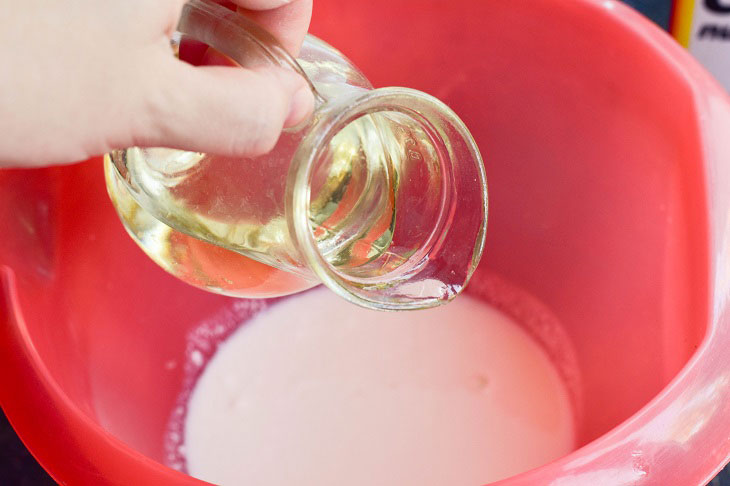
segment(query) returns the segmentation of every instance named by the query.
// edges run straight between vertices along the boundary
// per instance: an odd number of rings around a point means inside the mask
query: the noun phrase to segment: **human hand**
[[[185,0],[70,0],[49,2],[42,0],[3,0],[0,20],[0,166],[34,166],[69,163],[130,146],[160,146],[238,156],[261,155],[273,147],[283,127],[295,125],[312,111],[313,98],[304,80],[294,72],[275,67],[254,70],[217,66],[194,67],[176,59],[170,47],[170,37],[178,21]],[[291,53],[297,53],[308,28],[311,12],[311,0],[232,0],[241,10],[273,33]]]

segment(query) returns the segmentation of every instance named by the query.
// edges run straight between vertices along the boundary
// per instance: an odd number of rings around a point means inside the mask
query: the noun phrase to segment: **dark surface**
[[[38,464],[24,446],[8,423],[4,413],[0,413],[0,484],[16,486],[43,486],[56,484]]]
[[[672,0],[624,0],[624,2],[645,14],[653,20],[659,25],[665,29],[669,29],[672,7]]]
[[[0,484],[18,486],[37,486],[54,485],[55,483],[44,471],[25,448],[8,423],[4,414],[0,414]],[[668,28],[671,10],[671,0],[625,0],[625,2],[646,14],[664,28]],[[730,486],[730,466],[725,468],[716,478],[712,480],[709,486]]]
[[[726,466],[724,470],[720,474],[714,478],[708,486],[730,486],[730,466]]]

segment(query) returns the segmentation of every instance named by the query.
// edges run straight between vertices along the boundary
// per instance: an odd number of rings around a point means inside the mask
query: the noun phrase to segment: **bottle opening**
[[[294,164],[294,229],[301,249],[313,270],[332,289],[355,303],[380,309],[412,309],[436,306],[448,302],[464,288],[479,260],[483,247],[487,212],[485,182],[481,158],[475,145],[462,123],[446,106],[427,95],[402,88],[388,88],[364,93],[349,109],[341,110],[332,120],[324,116],[312,132],[315,140],[306,140],[301,144],[316,143],[318,148],[309,160]]]
[[[310,229],[324,259],[345,277],[360,280],[364,283],[373,282],[384,276],[391,278],[408,262],[413,262],[413,256],[425,247],[433,232],[432,226],[441,220],[448,193],[435,144],[422,127],[409,116],[398,112],[377,112],[362,116],[350,122],[332,138],[312,174],[309,208]]]

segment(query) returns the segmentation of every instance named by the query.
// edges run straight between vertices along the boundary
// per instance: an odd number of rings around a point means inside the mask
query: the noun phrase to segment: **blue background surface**
[[[672,5],[672,0],[624,0],[624,2],[640,11],[664,28],[668,30],[671,15]]]

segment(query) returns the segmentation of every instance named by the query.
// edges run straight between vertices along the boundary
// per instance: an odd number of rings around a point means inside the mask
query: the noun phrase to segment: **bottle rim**
[[[486,177],[482,157],[476,143],[463,122],[446,104],[427,94],[410,88],[390,87],[364,91],[350,98],[334,100],[318,112],[310,132],[301,142],[294,156],[288,176],[286,202],[290,233],[304,261],[324,284],[346,300],[364,307],[379,310],[413,310],[439,306],[449,302],[466,286],[478,264],[484,250],[488,212],[488,194]],[[322,255],[310,224],[311,179],[315,169],[333,137],[357,118],[379,112],[398,112],[410,117],[422,126],[427,125],[441,137],[447,150],[447,156],[440,161],[442,170],[449,171],[468,164],[477,178],[470,183],[479,184],[480,208],[481,215],[468,268],[461,282],[437,296],[417,300],[397,297],[397,287],[405,284],[431,264],[429,254],[440,241],[433,241],[413,257],[413,264],[397,275],[387,273],[376,282],[350,276],[340,271]],[[457,138],[466,151],[458,157],[448,149]],[[447,223],[436,239],[454,238]],[[445,222],[435,220],[434,225]]]

